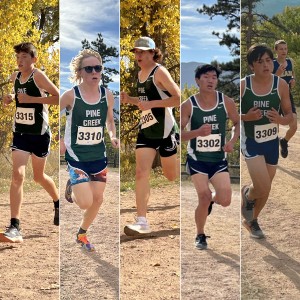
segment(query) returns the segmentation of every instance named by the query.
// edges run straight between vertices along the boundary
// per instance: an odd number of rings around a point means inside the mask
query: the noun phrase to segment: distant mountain
[[[195,72],[196,68],[200,65],[204,65],[204,63],[194,62],[182,62],[181,65],[181,88],[183,88],[186,83],[189,86],[187,87],[196,86],[195,79]]]
[[[278,1],[270,0],[264,0],[257,4],[256,9],[257,12],[262,13],[270,17],[274,16],[275,14],[282,13],[285,7],[288,6],[299,6],[299,0],[276,0]]]
[[[200,66],[204,65],[204,63],[194,62],[182,62],[181,65],[181,86],[182,90],[185,84],[186,84],[189,86],[187,87],[196,86],[195,79],[195,71],[198,66]],[[221,73],[220,78],[221,80],[222,78],[222,76],[228,75],[229,71],[225,71]]]

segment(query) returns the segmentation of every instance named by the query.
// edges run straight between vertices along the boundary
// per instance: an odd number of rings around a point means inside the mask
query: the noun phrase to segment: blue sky
[[[211,21],[207,15],[200,14],[197,12],[197,8],[202,8],[202,4],[212,5],[218,2],[215,0],[200,1],[190,0],[181,0],[181,62],[193,62],[191,61],[209,63],[213,60],[217,60],[220,62],[226,62],[232,60],[232,57],[227,47],[219,45],[219,41],[217,37],[211,34],[213,30],[222,33],[226,30],[227,21],[222,17],[215,17]]]
[[[119,0],[101,0],[100,3],[96,0],[75,0],[71,1],[67,0],[60,0],[60,91],[62,93],[73,86],[68,79],[70,75],[69,65],[71,60],[81,49],[81,41],[86,39],[90,42],[96,40],[98,33],[101,33],[107,46],[114,46],[119,50]],[[114,90],[119,90],[119,75],[114,78],[114,82],[109,85],[109,89]],[[109,66],[119,70],[119,59],[116,59],[106,66]]]

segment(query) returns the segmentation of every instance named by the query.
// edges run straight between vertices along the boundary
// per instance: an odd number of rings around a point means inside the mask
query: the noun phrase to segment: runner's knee
[[[145,178],[149,178],[149,170],[142,168],[137,167],[136,170],[136,180],[144,179]]]
[[[165,171],[164,169],[164,174],[166,178],[170,181],[172,181],[176,180],[177,176],[176,175],[176,171],[171,170],[169,171]]]
[[[23,183],[25,178],[25,174],[23,172],[15,171],[14,171],[12,175],[12,180],[14,184],[21,184]]]
[[[227,188],[222,188],[219,192],[218,190],[215,197],[215,201],[218,205],[219,204],[224,207],[226,207],[230,205],[231,203],[231,188],[229,187],[225,187]]]
[[[198,202],[198,206],[206,206],[208,207],[210,203],[212,198],[211,193],[211,192],[208,188],[208,190],[197,191],[199,203]]]

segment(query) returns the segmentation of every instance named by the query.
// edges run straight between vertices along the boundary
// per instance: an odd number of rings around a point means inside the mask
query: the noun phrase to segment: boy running
[[[19,71],[12,74],[10,79],[14,85],[14,94],[10,94],[3,97],[4,104],[7,105],[15,99],[16,109],[13,127],[12,158],[13,165],[12,178],[10,190],[10,204],[11,216],[10,225],[3,234],[0,234],[0,241],[5,242],[22,242],[23,240],[20,230],[20,219],[21,205],[23,198],[23,185],[25,177],[25,170],[30,156],[31,156],[34,180],[38,183],[46,190],[53,200],[55,213],[54,220],[54,225],[59,225],[59,198],[58,191],[53,180],[44,172],[47,158],[50,148],[51,135],[48,118],[48,104],[58,105],[59,99],[59,92],[57,88],[41,70],[37,69],[34,65],[37,60],[37,52],[35,46],[31,43],[22,43],[14,46]]]

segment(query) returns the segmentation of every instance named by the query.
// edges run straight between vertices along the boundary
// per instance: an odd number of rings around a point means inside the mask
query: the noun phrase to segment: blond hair
[[[102,65],[102,59],[99,53],[93,50],[89,49],[86,49],[79,51],[78,55],[73,58],[70,64],[71,75],[70,78],[69,78],[72,83],[80,83],[82,79],[79,73],[82,67],[82,61],[86,58],[91,57],[95,57],[99,60],[101,65]]]

